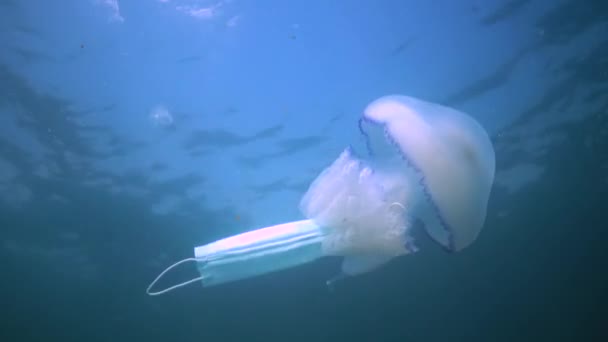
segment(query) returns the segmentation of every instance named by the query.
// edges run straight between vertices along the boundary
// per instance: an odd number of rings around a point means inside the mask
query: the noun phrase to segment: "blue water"
[[[608,190],[608,8],[606,1],[542,0],[473,1],[371,0],[294,1],[210,0],[100,0],[30,1],[2,0],[0,4],[0,174],[1,341],[606,341],[608,255],[605,200]],[[346,281],[330,292],[324,282],[335,274],[340,262],[331,258],[282,272],[207,289],[194,285],[160,297],[147,297],[144,290],[157,274],[174,261],[191,256],[193,247],[248,230],[302,218],[297,204],[311,182],[347,145],[359,143],[357,121],[366,105],[380,96],[399,93],[439,103],[467,112],[487,128],[496,150],[497,170],[484,229],[473,246],[452,255],[433,245],[412,256],[396,259],[381,269]],[[169,280],[174,283],[197,275],[195,268],[184,267]]]

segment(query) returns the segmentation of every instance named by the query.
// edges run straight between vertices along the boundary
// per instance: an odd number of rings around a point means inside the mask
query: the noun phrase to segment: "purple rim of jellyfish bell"
[[[443,217],[428,188],[425,176],[418,166],[414,164],[412,160],[407,155],[389,133],[385,123],[379,122],[362,115],[358,122],[359,130],[366,140],[367,149],[369,154],[373,156],[374,154],[371,146],[370,137],[363,127],[363,122],[364,122],[378,126],[382,129],[386,140],[395,147],[403,159],[416,173],[420,175],[419,183],[428,201],[433,208],[441,226],[448,234],[448,242],[449,246],[444,246],[448,252],[453,252],[455,248],[453,233],[452,228],[447,223]]]

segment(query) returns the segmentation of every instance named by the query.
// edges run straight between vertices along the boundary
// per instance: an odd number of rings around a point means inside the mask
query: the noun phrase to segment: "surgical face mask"
[[[325,234],[324,230],[311,220],[302,220],[259,229],[230,237],[202,246],[194,248],[194,257],[180,261],[171,266],[158,276],[148,288],[148,295],[158,295],[188,284],[199,281],[206,287],[256,276],[292,267],[315,260],[323,256],[321,243]],[[195,262],[200,276],[193,279],[158,292],[150,292],[153,285],[167,272],[173,268],[187,262]]]
[[[367,143],[369,158],[365,160],[356,157],[348,148],[326,169],[317,177],[301,200],[300,207],[305,219],[253,230],[194,248],[194,257],[180,261],[163,271],[147,288],[148,295],[159,295],[191,283],[199,282],[204,286],[212,286],[291,268],[325,257],[343,257],[341,271],[334,280],[371,271],[396,257],[416,252],[417,248],[410,232],[414,221],[422,222],[427,233],[434,241],[450,251],[458,251],[470,245],[476,238],[484,223],[487,203],[494,176],[494,151],[487,134],[479,124],[466,114],[450,108],[404,96],[387,96],[372,102],[366,109],[359,125]],[[183,283],[153,292],[152,288],[170,269],[188,262],[195,262],[199,276]]]

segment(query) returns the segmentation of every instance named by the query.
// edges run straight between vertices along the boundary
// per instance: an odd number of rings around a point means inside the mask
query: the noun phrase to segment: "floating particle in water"
[[[297,38],[296,33],[296,32],[299,28],[300,27],[299,24],[292,24],[290,28],[291,29],[291,33],[288,34],[288,38],[292,40],[295,40]]]
[[[152,109],[149,116],[154,125],[158,126],[167,127],[173,126],[174,122],[173,117],[167,108],[163,106],[159,105]]]

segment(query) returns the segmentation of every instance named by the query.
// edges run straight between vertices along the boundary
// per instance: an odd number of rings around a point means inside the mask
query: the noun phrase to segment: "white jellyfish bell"
[[[146,290],[149,295],[158,295],[193,282],[202,282],[203,286],[211,286],[289,268],[329,256],[343,257],[340,277],[356,275],[371,271],[396,257],[416,252],[418,248],[411,234],[413,221],[420,221],[431,238],[447,250],[458,251],[468,246],[476,239],[484,224],[487,205],[495,173],[495,156],[492,144],[485,130],[471,117],[455,109],[405,96],[393,95],[379,98],[367,106],[358,124],[369,148],[366,156],[356,156],[349,147],[326,169],[317,177],[301,200],[300,209],[306,219],[254,230],[194,248],[194,257],[176,263],[161,273]],[[188,261],[196,262],[200,277],[153,293],[150,288],[171,268]]]

